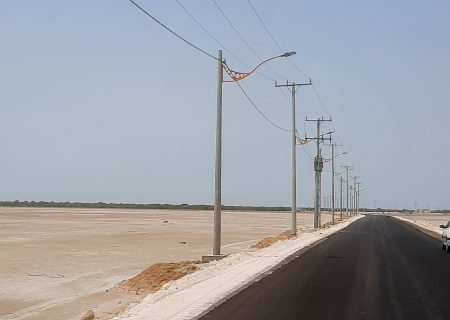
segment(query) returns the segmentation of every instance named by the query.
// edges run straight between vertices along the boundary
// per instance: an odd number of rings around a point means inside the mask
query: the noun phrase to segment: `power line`
[[[281,127],[275,123],[263,113],[257,105],[253,101],[247,93],[243,88],[238,81],[234,81],[238,86],[247,99],[251,104],[264,119],[272,125],[277,128],[285,132],[292,132],[292,130],[289,130]]]
[[[250,6],[266,32],[272,41],[278,49],[282,52],[284,52],[284,49],[282,47],[272,34],[259,13],[258,12],[255,7],[250,0],[246,0]],[[331,117],[331,114],[329,113],[322,100],[315,85],[313,83],[313,88],[316,96],[322,108],[329,117]],[[293,67],[299,72],[303,75],[308,78],[310,78],[311,77],[302,70],[289,58],[288,59],[288,60]],[[308,106],[312,109],[313,109],[303,98],[302,96],[298,95],[299,98]],[[336,130],[333,123],[331,123],[333,130],[336,131]],[[337,133],[335,134],[339,137]]]
[[[290,104],[291,102],[288,96],[287,97],[287,93],[282,89],[284,88],[278,87],[280,90],[280,91],[283,95],[283,96],[288,103]],[[302,116],[306,117],[306,114],[301,111],[302,110],[297,110]]]
[[[331,116],[327,109],[323,103],[321,98],[317,90],[317,89],[313,83],[313,88],[316,96],[319,102],[319,103],[322,107],[328,116]]]
[[[194,17],[190,11],[178,0],[175,0],[177,3],[183,10],[200,28],[213,40],[228,53],[238,61],[250,69],[252,69],[252,67],[250,66],[238,57],[232,52],[224,46],[222,42],[221,42],[213,35],[207,30],[207,28],[202,25],[198,19]],[[275,81],[275,79],[270,77],[259,71],[254,72],[264,77],[269,80],[274,81]]]
[[[331,117],[331,115],[328,111],[321,98],[317,89],[313,83],[313,88],[316,96],[319,102],[319,103],[322,107],[326,114],[330,117]],[[331,126],[337,137],[342,141],[341,137],[339,135],[336,130],[333,122],[331,122]]]
[[[234,25],[222,9],[215,0],[212,0],[214,4],[221,14],[225,19],[238,36],[251,52],[261,61],[264,61],[261,57],[250,45]],[[284,79],[286,79],[287,78],[277,72],[269,66],[265,66],[270,70],[276,75]]]
[[[313,157],[311,156],[307,150],[304,145],[301,145],[305,153],[310,159],[310,160],[314,161]]]
[[[305,152],[309,157],[310,159],[314,161],[313,156],[311,156],[308,146],[308,143],[307,143],[303,145],[302,146]],[[311,126],[310,122],[304,121],[304,125],[305,137],[305,139],[307,135],[308,135],[306,131],[306,123],[310,124]]]
[[[277,41],[275,39],[271,32],[269,30],[259,14],[253,5],[250,0],[247,0],[250,6],[265,30],[272,40],[275,45],[277,46],[281,53],[284,52],[284,51]]]
[[[288,57],[288,60],[293,67],[301,74],[307,78],[311,78],[308,74],[298,67],[291,59],[291,58]]]
[[[250,0],[246,0],[250,6],[266,32],[272,41],[278,49],[282,52],[284,52],[284,50],[277,40],[275,38],[272,33],[267,26],[261,16],[258,12],[255,7]],[[314,92],[322,108],[329,117],[331,117],[331,114],[329,113],[322,100],[315,85],[313,83],[313,86]],[[288,60],[291,65],[300,73],[304,76],[308,78],[312,78],[301,69],[288,57]],[[297,95],[305,104],[306,105],[312,109],[313,109],[303,98],[302,96],[298,95]],[[334,131],[336,131],[335,127],[333,123],[331,123],[331,125]],[[336,135],[340,138],[338,134],[336,132]]]
[[[313,106],[312,106],[304,99],[302,95],[301,95],[297,92],[296,94],[299,99],[304,103],[305,107],[308,107],[310,112],[314,113],[313,114],[313,115],[317,115],[317,116],[319,115]]]
[[[253,11],[262,25],[266,32],[268,34],[272,41],[282,53],[284,50],[278,42],[270,31],[260,15],[257,11],[255,7],[251,2],[250,0],[247,0]],[[289,57],[288,60],[293,67],[299,72],[307,78],[310,78],[309,74],[308,76],[303,70],[301,70]]]
[[[259,60],[263,60],[258,54],[249,44],[242,35],[233,24],[228,17],[221,8],[215,0],[212,0],[214,4],[219,11],[226,20],[231,27],[239,37],[244,43],[247,47]]]
[[[272,41],[278,49],[282,52],[284,52],[284,50],[272,34],[259,13],[258,12],[255,7],[250,0],[246,0],[250,6],[266,32]],[[310,78],[307,74],[296,65],[295,64],[291,59],[288,59],[291,65],[299,72],[305,76],[305,77]],[[316,88],[313,86],[314,90],[318,98],[320,103],[327,114],[331,117],[331,116],[327,111],[321,100]],[[313,108],[306,102],[302,96],[297,93],[297,96],[303,101],[306,106],[310,108],[313,112],[314,114]],[[335,130],[334,125],[333,126],[333,130]]]
[[[207,56],[215,60],[219,60],[216,57],[189,41],[167,26],[134,1],[135,0],[129,0],[131,3],[146,15],[175,36],[193,48]],[[185,12],[215,41],[231,55],[243,64],[250,68],[250,67],[230,51],[201,24],[178,0],[175,0]],[[212,0],[216,7],[239,37],[245,44],[249,50],[253,52],[258,59],[263,60],[257,53],[249,44],[242,35],[236,28],[215,0]],[[270,123],[279,129],[284,131],[291,132],[287,130],[277,125],[264,114],[251,99],[239,83],[236,82],[241,90],[255,109]],[[282,48],[275,39],[250,1],[251,0],[247,0],[266,31],[278,48],[283,52]],[[322,101],[316,87],[313,84],[314,91],[320,104],[326,113],[330,116],[330,115]],[[300,72],[304,75],[308,76],[299,68],[289,59],[290,63]],[[280,77],[285,78],[283,76],[268,66],[267,66],[270,70]],[[271,80],[275,80],[259,72],[257,73]],[[310,107],[303,98],[301,97],[303,102]]]
[[[247,0],[254,13],[260,22],[264,29],[275,45],[280,51],[280,52],[284,52],[284,50],[275,38],[263,20],[261,16],[258,12],[255,7],[250,0]],[[305,76],[305,77],[310,78],[306,73],[297,66],[295,65],[291,59],[288,59],[292,66],[298,71]],[[317,97],[318,97],[320,103],[324,109],[326,113],[330,116],[323,104],[318,94],[317,90],[314,86],[314,84],[313,83],[313,87]],[[313,109],[301,96],[297,94],[298,97],[308,106],[312,109]]]
[[[134,1],[132,0],[128,0],[146,15],[152,19],[168,31],[181,40],[198,51],[206,55],[215,60],[219,60],[216,57],[202,49],[192,43],[184,38],[174,31],[161,22],[147,11],[139,5]]]

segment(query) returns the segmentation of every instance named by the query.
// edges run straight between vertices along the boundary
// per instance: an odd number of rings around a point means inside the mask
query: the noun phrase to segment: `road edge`
[[[423,227],[417,224],[412,221],[402,217],[396,216],[391,216],[389,217],[394,218],[412,227],[413,228],[422,232],[425,234],[438,240],[441,240],[441,235],[438,233],[434,231]]]
[[[201,318],[222,304],[231,299],[249,287],[260,281],[269,275],[285,266],[291,262],[307,252],[319,244],[325,241],[331,237],[335,235],[340,231],[350,226],[353,222],[357,221],[361,218],[367,217],[362,213],[359,218],[352,221],[345,227],[337,230],[329,235],[323,238],[317,240],[310,244],[298,249],[298,250],[287,257],[283,260],[255,278],[244,285],[231,292],[227,295],[210,306],[199,314],[190,319],[197,319]]]

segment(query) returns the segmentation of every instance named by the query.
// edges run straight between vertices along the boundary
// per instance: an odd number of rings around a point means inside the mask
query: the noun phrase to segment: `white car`
[[[442,248],[444,251],[445,249],[447,253],[450,253],[450,221],[448,221],[446,225],[440,225],[440,228],[444,229],[442,235]]]

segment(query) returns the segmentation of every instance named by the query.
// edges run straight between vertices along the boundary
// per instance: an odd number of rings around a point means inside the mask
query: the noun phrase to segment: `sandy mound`
[[[178,279],[197,270],[200,263],[200,261],[184,261],[176,263],[157,263],[149,267],[134,277],[121,283],[121,287],[128,290],[132,290],[136,292],[136,294],[141,294],[154,292],[160,289],[167,282]]]
[[[268,247],[277,242],[282,240],[286,240],[290,238],[291,238],[291,230],[288,230],[274,237],[267,237],[261,240],[256,244],[251,247],[254,248],[260,249]]]

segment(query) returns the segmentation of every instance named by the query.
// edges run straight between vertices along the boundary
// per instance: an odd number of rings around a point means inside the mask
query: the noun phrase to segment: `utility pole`
[[[354,200],[353,198],[355,194],[354,195],[353,188],[353,187],[350,183],[350,189],[349,193],[350,199],[350,209],[349,207],[350,213],[350,217],[353,217],[353,208]]]
[[[297,84],[294,82],[290,84],[288,82],[284,85],[278,85],[275,81],[275,87],[287,87],[291,93],[292,99],[292,130],[291,153],[291,205],[292,209],[291,226],[291,235],[297,235],[297,224],[296,220],[297,212],[297,202],[296,195],[297,197],[296,184],[296,146],[297,142],[296,119],[296,106],[295,95],[297,91],[301,86],[310,85],[312,84],[311,79],[310,79],[309,83],[305,83]]]
[[[332,179],[332,224],[335,224],[335,205],[334,201],[335,197],[334,192],[334,182],[335,178],[334,165],[334,150],[336,145],[334,142],[332,145],[331,143],[332,151],[332,171],[331,175]]]
[[[349,198],[349,215],[350,217],[353,216],[352,207],[353,201],[352,196],[353,192],[352,194],[352,187],[350,183],[349,188],[348,194]]]
[[[349,215],[349,174],[349,170],[353,170],[353,166],[345,165],[347,166],[341,166],[344,167],[346,170],[346,205],[346,216],[348,219]]]
[[[357,214],[356,210],[357,200],[357,191],[356,187],[357,183],[356,184],[356,179],[360,177],[358,176],[354,176],[353,179],[354,177],[353,194],[353,212],[355,216]]]
[[[340,179],[340,219],[342,222],[343,218],[343,195],[342,191],[343,179],[341,174]]]
[[[315,179],[315,201],[314,224],[314,228],[319,228],[321,225],[321,174],[323,167],[323,161],[320,150],[320,143],[326,140],[331,141],[331,137],[326,138],[322,137],[327,134],[331,134],[333,132],[329,132],[325,134],[321,134],[320,127],[321,123],[327,121],[331,121],[331,119],[325,119],[323,117],[316,119],[306,119],[306,121],[312,121],[316,122],[317,133],[315,138],[309,138],[305,136],[305,140],[316,140],[316,148],[317,154],[314,161]]]
[[[356,205],[356,214],[360,213],[359,212],[359,205],[360,189],[360,184],[362,183],[358,182],[357,185],[357,190]]]
[[[222,88],[224,82],[236,82],[241,80],[252,74],[255,70],[265,63],[277,58],[288,57],[297,53],[295,51],[286,53],[272,57],[262,61],[255,67],[251,71],[243,73],[234,71],[229,68],[225,62],[222,55],[222,50],[218,50],[218,55],[217,59],[218,63],[218,69],[216,99],[217,108],[216,121],[216,138],[215,161],[215,173],[214,196],[214,214],[213,237],[213,253],[214,254],[202,257],[202,261],[207,262],[220,259],[225,256],[220,254],[221,240],[221,177],[222,143]],[[225,70],[232,80],[224,80],[223,75]]]
[[[216,95],[217,103],[216,128],[216,148],[215,171],[215,188],[214,211],[214,219],[213,252],[213,256],[220,256],[221,236],[221,170],[222,148],[222,96],[223,74],[223,67],[222,50],[218,50],[218,63],[217,96]]]
[[[331,143],[332,157],[331,159],[332,163],[332,175],[331,173],[332,179],[332,222],[334,225],[335,221],[335,191],[334,193],[335,187],[334,188],[335,183],[335,166],[334,161],[336,156],[337,158],[337,154],[335,157],[335,147],[340,146],[342,146],[342,144]],[[347,152],[343,153],[341,154],[347,154],[345,153]],[[342,221],[342,216],[341,219]]]

